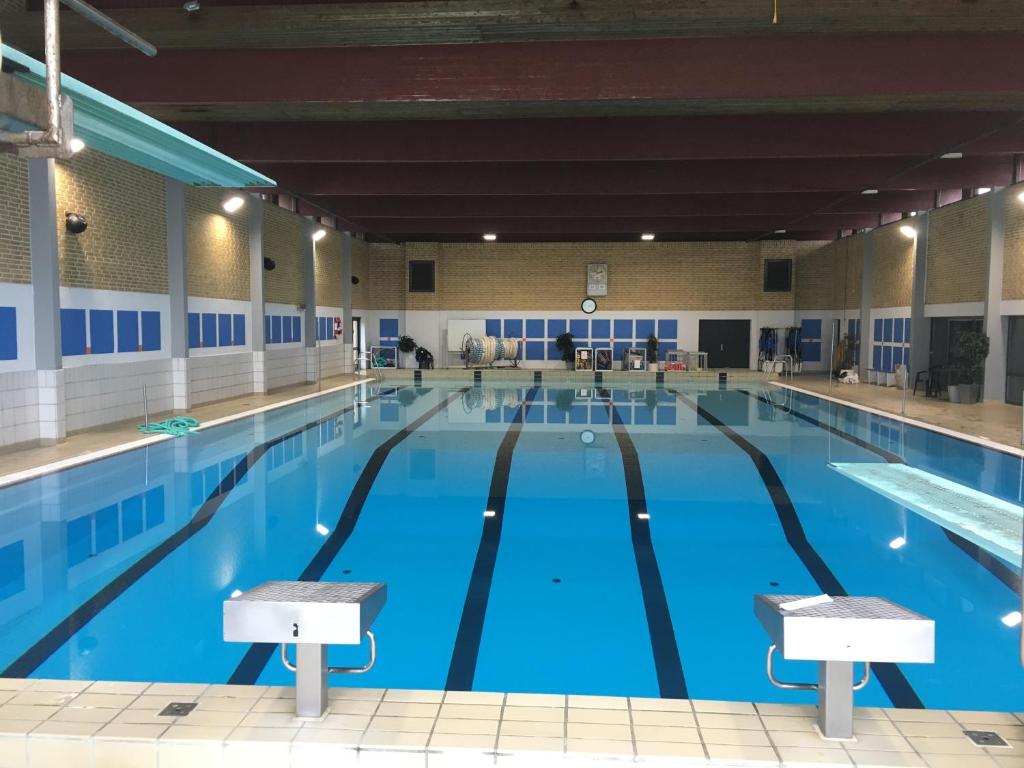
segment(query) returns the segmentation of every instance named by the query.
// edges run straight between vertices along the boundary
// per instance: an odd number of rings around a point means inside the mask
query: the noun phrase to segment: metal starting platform
[[[875,662],[934,663],[934,621],[882,598],[872,597],[834,597],[830,601],[787,610],[783,605],[809,600],[815,596],[797,595],[762,595],[754,597],[754,612],[770,637],[766,666],[769,680],[779,688],[795,690],[816,690],[818,694],[818,726],[823,737],[830,739],[853,739],[853,692],[866,686],[870,678],[870,664]],[[817,683],[793,683],[780,681],[774,676],[773,657],[777,649],[784,659],[818,661],[819,674]],[[861,661],[865,664],[863,678],[853,683],[853,664]]]
[[[286,581],[268,582],[225,601],[223,607],[225,642],[280,643],[282,661],[285,667],[296,673],[296,716],[319,718],[327,708],[327,675],[332,674],[362,674],[374,666],[376,655],[375,637],[369,629],[387,600],[387,586],[381,583],[348,583]],[[360,645],[364,636],[369,637],[370,657],[366,666],[354,668],[327,666],[327,648],[332,644]],[[296,644],[296,661],[294,665],[288,659],[287,644]]]

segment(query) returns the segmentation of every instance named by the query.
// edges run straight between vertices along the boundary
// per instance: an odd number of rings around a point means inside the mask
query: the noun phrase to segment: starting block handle
[[[794,683],[781,681],[776,678],[774,674],[773,663],[773,658],[777,648],[775,644],[770,644],[768,649],[766,661],[766,670],[769,681],[777,688],[791,690],[818,690],[819,686],[817,683]],[[861,679],[852,685],[852,690],[857,691],[861,690],[870,682],[870,662],[864,662],[864,673]]]
[[[374,667],[376,659],[376,647],[374,634],[369,630],[365,633],[370,642],[370,657],[367,664],[361,667],[327,667],[325,671],[329,674],[362,674],[367,672]],[[282,643],[280,647],[281,651],[281,660],[286,669],[292,672],[297,672],[297,666],[290,662],[288,657],[287,644]]]

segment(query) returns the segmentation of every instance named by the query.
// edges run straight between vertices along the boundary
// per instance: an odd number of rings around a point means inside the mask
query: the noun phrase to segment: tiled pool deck
[[[826,742],[814,730],[814,707],[734,702],[555,695],[331,688],[329,711],[320,721],[294,718],[294,689],[254,686],[124,683],[0,679],[0,767],[9,768],[205,768],[215,766],[254,768],[403,767],[522,765],[608,765],[632,763],[655,765],[804,766],[843,765],[888,768],[1024,768],[1024,715],[994,712],[862,708],[855,711],[855,742]],[[964,729],[997,731],[1011,746],[1002,748],[977,747],[963,735]],[[158,713],[170,702],[197,702],[196,708],[185,717],[162,716]]]

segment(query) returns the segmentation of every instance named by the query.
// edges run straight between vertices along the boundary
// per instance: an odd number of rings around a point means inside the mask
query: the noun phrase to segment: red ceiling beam
[[[936,154],[1019,119],[1018,113],[916,113],[836,115],[735,115],[610,118],[340,122],[184,123],[175,127],[243,162],[456,162],[518,161],[845,157]],[[1000,140],[977,144],[972,151],[980,153],[990,146],[1002,153],[1024,152],[1024,128],[1000,133]]]
[[[601,194],[632,195],[774,192],[848,191],[871,187],[908,190],[1005,185],[1011,182],[1012,162],[1003,156],[928,161],[924,158],[885,158],[798,160],[740,160],[588,163],[337,164],[263,164],[259,167],[285,187],[299,190],[306,196],[361,195],[576,195]],[[919,162],[922,166],[906,171]]]
[[[313,197],[312,203],[350,218],[386,219],[391,218],[423,219],[436,218],[585,218],[593,217],[670,218],[713,216],[797,216],[837,203],[830,211],[844,213],[871,213],[927,210],[933,206],[934,194],[931,190],[883,192],[876,195],[860,195],[840,201],[840,192],[688,195],[662,195],[498,196],[353,196]],[[301,202],[300,213],[316,216],[318,209]]]
[[[770,232],[785,226],[785,217],[754,216],[744,217],[717,216],[684,218],[570,218],[412,219],[364,219],[354,222],[368,231],[380,234],[410,232],[441,235],[465,233],[550,233],[571,232],[610,233],[675,232]],[[877,214],[827,214],[806,217],[799,222],[800,229],[836,231],[840,229],[858,229],[876,226],[878,222]]]
[[[840,99],[846,97],[1024,94],[1024,69],[1019,66],[1024,34],[1010,32],[957,34],[908,33],[877,35],[774,35],[766,37],[623,40],[382,47],[377,48],[164,50],[154,58],[131,56],[121,51],[65,52],[63,59],[67,73],[132,103],[298,103],[579,101],[707,100]]]

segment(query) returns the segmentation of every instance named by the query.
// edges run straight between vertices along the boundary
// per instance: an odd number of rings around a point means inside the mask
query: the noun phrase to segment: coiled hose
[[[181,436],[187,434],[193,429],[199,426],[199,420],[189,417],[175,417],[167,420],[138,425],[138,431],[145,434],[169,434],[175,437]]]

